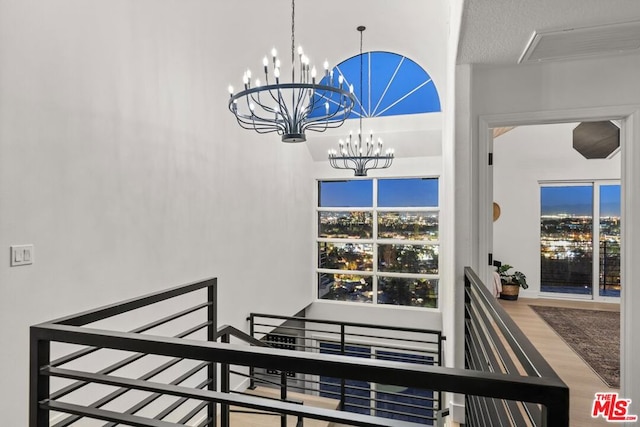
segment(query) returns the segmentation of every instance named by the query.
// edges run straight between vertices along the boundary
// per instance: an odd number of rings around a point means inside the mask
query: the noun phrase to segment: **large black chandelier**
[[[228,105],[241,127],[263,133],[276,132],[282,136],[282,142],[306,142],[305,130],[322,132],[329,128],[339,127],[350,113],[355,103],[352,86],[348,87],[342,75],[334,77],[327,61],[324,62],[324,77],[323,84],[316,83],[316,68],[309,65],[309,60],[300,46],[295,52],[295,0],[292,0],[291,29],[291,83],[281,82],[282,65],[275,48],[271,51],[271,60],[265,56],[263,60],[264,82],[253,78],[251,71],[247,70],[243,76],[244,90],[234,94],[233,86],[229,86],[230,97]],[[296,71],[300,80],[296,83]]]
[[[394,157],[394,149],[388,149],[383,152],[383,143],[381,139],[374,140],[372,131],[363,142],[362,127],[362,119],[364,115],[363,86],[363,53],[362,51],[364,26],[358,26],[357,29],[360,33],[360,104],[361,110],[359,116],[359,128],[356,138],[351,131],[345,140],[339,139],[339,146],[338,150],[330,149],[328,154],[330,164],[333,168],[340,169],[353,169],[355,176],[367,176],[368,169],[377,169],[388,168],[392,164]]]

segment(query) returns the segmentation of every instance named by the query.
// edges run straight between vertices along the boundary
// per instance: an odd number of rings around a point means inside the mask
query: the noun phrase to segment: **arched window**
[[[360,93],[360,77],[361,73],[360,62],[360,53],[336,65],[333,70],[333,78],[337,79],[342,74],[346,85],[353,85],[355,95],[357,99],[356,104],[349,118],[386,116],[436,112],[440,112],[441,108],[437,88],[428,73],[419,65],[407,57],[389,52],[374,51],[362,53],[362,93]],[[324,77],[319,84],[327,84],[328,77]]]

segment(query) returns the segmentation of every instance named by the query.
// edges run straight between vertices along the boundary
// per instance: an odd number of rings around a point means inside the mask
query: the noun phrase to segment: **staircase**
[[[230,407],[230,426],[257,427],[281,427],[281,422],[280,414],[258,411],[247,411],[246,408],[236,407]],[[339,400],[305,394],[290,392],[288,394],[288,400],[300,403],[305,406],[336,410],[339,404]],[[258,387],[253,390],[247,390],[244,394],[276,400],[280,400],[280,390],[274,388],[264,387]],[[332,424],[326,421],[310,419],[304,419],[304,427],[328,427]],[[298,418],[289,414],[286,424],[288,426],[297,426]]]

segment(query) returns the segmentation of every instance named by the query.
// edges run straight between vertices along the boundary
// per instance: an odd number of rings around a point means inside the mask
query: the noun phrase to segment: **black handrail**
[[[48,413],[39,403],[46,401],[55,403],[59,399],[87,385],[87,381],[78,381],[51,393],[49,377],[42,374],[42,369],[62,366],[105,348],[99,343],[71,353],[52,361],[50,359],[50,343],[55,340],[44,339],[34,331],[41,330],[46,331],[49,325],[69,325],[84,330],[80,326],[106,319],[199,290],[206,290],[207,294],[206,301],[134,329],[128,333],[137,334],[148,331],[206,308],[206,321],[177,334],[175,338],[184,338],[205,328],[207,339],[214,340],[216,333],[216,295],[217,281],[215,278],[176,287],[131,299],[121,303],[112,304],[75,315],[65,317],[31,327],[31,351],[30,360],[31,368],[30,391],[30,426],[49,426]],[[85,412],[63,411],[73,415],[55,423],[56,427],[68,426],[80,418],[96,411],[128,391],[128,388],[121,388],[100,398],[85,408]],[[197,368],[188,371],[175,380],[176,386],[206,366],[208,378],[198,387],[205,387],[211,391],[216,391],[216,368],[213,362],[206,361]],[[98,373],[106,375],[144,358],[149,354],[143,351],[132,355],[101,369]],[[138,380],[148,380],[166,371],[185,358],[175,358],[141,375]],[[123,413],[119,421],[103,418],[108,421],[119,422],[130,419],[135,413],[149,404],[154,398],[150,396]],[[216,405],[212,402],[206,402],[208,420],[216,420]],[[168,413],[180,406],[179,400],[162,412]]]
[[[326,353],[346,355],[362,358],[362,354],[350,350],[352,346],[372,345],[378,352],[382,351],[384,360],[391,360],[408,363],[443,365],[443,342],[445,338],[441,331],[414,327],[391,326],[358,322],[350,322],[328,319],[311,318],[304,316],[289,316],[273,314],[251,313],[248,318],[251,333],[262,341],[274,347],[302,351],[322,352],[319,344],[313,340],[326,341],[333,341],[340,347]],[[345,378],[340,378],[337,384],[318,382],[301,375],[297,375],[293,369],[288,369],[291,380],[290,388],[306,393],[315,393],[320,391],[321,396],[339,399],[339,409],[360,411],[365,408],[377,414],[387,413],[390,418],[401,417],[418,420],[422,418],[435,420],[437,416],[430,416],[443,409],[442,391],[428,388],[435,398],[424,400],[424,404],[419,408],[423,415],[417,414],[414,406],[399,399],[392,403],[396,406],[396,410],[382,409],[387,402],[382,397],[394,393],[378,392],[366,397],[353,394],[360,388],[351,384],[347,385]],[[256,376],[255,369],[251,369],[250,376],[251,386],[255,387],[256,381],[276,374],[270,371]],[[395,356],[394,353],[406,354],[407,350],[414,355],[410,357]],[[323,385],[330,387],[336,386],[339,391],[335,392],[326,389]],[[355,400],[369,400],[369,403],[358,405]],[[322,338],[310,338],[311,333],[318,333]],[[403,398],[410,397],[404,392]],[[306,342],[312,340],[311,345]],[[375,354],[370,355],[375,358]]]
[[[265,348],[251,347],[158,336],[50,324],[32,327],[32,338],[41,341],[52,341],[83,345],[97,345],[107,348],[176,357],[186,357],[196,360],[205,360],[244,366],[256,366],[280,370],[294,369],[299,372],[410,387],[423,387],[427,384],[455,393],[484,395],[491,397],[533,401],[554,406],[553,403],[563,399],[559,380],[555,378],[508,377],[502,374],[436,366],[403,364],[381,360],[367,359],[365,363],[349,356],[316,354]],[[58,368],[43,368],[49,372],[58,372]],[[98,374],[85,374],[88,379]]]
[[[118,413],[101,408],[83,406],[51,399],[50,377],[66,378],[85,383],[104,384],[122,388],[176,396],[180,399],[197,399],[207,408],[207,415],[201,425],[214,425],[216,418],[215,407],[217,403],[329,421],[338,423],[365,426],[378,426],[387,425],[410,426],[415,424],[351,413],[340,412],[247,396],[238,396],[216,391],[216,364],[266,368],[282,372],[293,371],[308,374],[393,385],[440,390],[474,396],[538,403],[547,407],[543,414],[547,426],[568,426],[568,388],[556,377],[534,377],[492,372],[447,368],[440,366],[418,365],[373,359],[363,359],[339,355],[321,354],[215,342],[217,334],[215,311],[215,279],[207,281],[127,301],[123,307],[112,305],[55,321],[32,326],[30,332],[31,347],[30,370],[30,427],[44,427],[49,425],[48,413],[52,410],[135,426],[176,426],[163,420],[145,418],[133,413]],[[163,384],[144,379],[121,378],[112,374],[86,372],[51,365],[50,348],[52,342],[66,343],[205,362],[208,371],[206,384],[200,384],[204,389],[173,384]],[[80,325],[100,320],[195,290],[207,288],[207,335],[209,341],[89,328]],[[545,366],[534,359],[537,372],[545,372]],[[513,334],[515,340],[519,342],[521,337]],[[519,346],[527,352],[526,344]]]
[[[310,318],[298,316],[292,316],[257,313],[252,313],[247,318],[248,322],[253,318],[258,317],[276,319],[287,321],[288,320],[297,320],[309,323],[316,323],[334,325],[338,326],[342,325],[352,327],[375,329],[384,329],[388,330],[409,332],[430,333],[440,335],[442,331],[428,329],[405,327],[391,326],[387,326],[365,323],[340,321],[329,319],[324,319]]]
[[[235,337],[242,340],[247,343],[253,345],[263,347],[269,347],[269,345],[263,341],[259,340],[244,332],[232,326],[228,325],[224,325],[218,329],[217,333],[217,337],[225,336],[226,335]]]
[[[484,397],[496,397],[485,394],[467,393],[466,409],[468,425],[493,425],[479,420],[480,413],[491,422],[510,418],[521,419],[524,413],[533,425],[565,427],[569,425],[569,389],[515,323],[470,267],[465,267],[465,358],[467,368],[477,370],[481,375],[490,374],[500,374],[507,378],[527,378],[541,387],[541,392],[553,397],[552,401],[534,398],[533,386],[527,391],[528,397],[524,398],[513,396],[502,399],[510,401],[504,406]],[[515,401],[525,402],[522,408],[517,408]],[[520,376],[519,367],[529,376]],[[541,403],[545,406],[541,408],[530,403]],[[503,345],[503,340],[509,345],[508,349]]]

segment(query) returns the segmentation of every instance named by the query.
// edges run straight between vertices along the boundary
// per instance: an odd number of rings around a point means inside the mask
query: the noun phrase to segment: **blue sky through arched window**
[[[361,55],[357,55],[342,62],[334,67],[333,72],[334,82],[341,74],[344,78],[346,86],[353,85],[355,95],[357,99],[356,104],[349,118],[387,116],[436,112],[440,112],[441,108],[437,88],[428,73],[411,59],[395,53],[374,51],[362,53],[362,93],[360,93]],[[319,84],[328,84],[328,77],[324,77]]]

